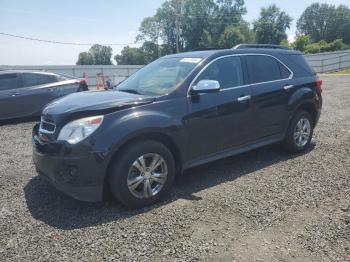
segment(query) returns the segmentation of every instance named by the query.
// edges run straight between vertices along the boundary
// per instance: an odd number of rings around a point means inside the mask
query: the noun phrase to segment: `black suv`
[[[102,201],[105,189],[110,189],[113,195],[124,204],[131,207],[142,207],[156,202],[170,189],[176,175],[191,167],[281,141],[289,152],[301,152],[309,145],[315,125],[318,121],[322,104],[321,91],[322,82],[306,62],[301,53],[276,46],[262,46],[242,45],[233,49],[196,51],[172,55],[161,58],[146,66],[110,91],[76,93],[52,102],[43,110],[41,122],[33,129],[33,158],[38,172],[48,179],[54,186],[77,199],[87,201]]]

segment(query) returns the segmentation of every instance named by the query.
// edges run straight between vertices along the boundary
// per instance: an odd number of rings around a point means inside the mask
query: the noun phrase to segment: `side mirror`
[[[220,84],[218,81],[214,80],[202,80],[198,82],[197,85],[193,86],[191,92],[194,93],[212,93],[216,92],[220,90]]]

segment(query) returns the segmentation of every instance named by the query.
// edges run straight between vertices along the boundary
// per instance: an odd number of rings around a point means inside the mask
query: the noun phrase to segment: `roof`
[[[264,48],[242,48],[240,49],[216,49],[200,51],[193,51],[174,54],[166,56],[166,58],[177,58],[175,57],[182,58],[207,58],[211,56],[216,55],[221,56],[219,55],[241,54],[294,54],[302,54],[298,51],[288,49]]]
[[[18,73],[32,73],[46,75],[57,75],[57,74],[49,72],[40,71],[36,71],[22,70],[7,70],[9,69],[2,70],[0,67],[0,74]]]

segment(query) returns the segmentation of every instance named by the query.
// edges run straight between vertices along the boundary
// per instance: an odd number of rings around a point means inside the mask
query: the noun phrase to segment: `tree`
[[[292,46],[295,50],[304,51],[306,46],[310,44],[311,43],[310,36],[308,35],[304,35],[300,34],[296,36],[295,40],[292,45]]]
[[[108,46],[106,46],[95,44],[90,48],[88,52],[83,52],[79,54],[78,60],[76,64],[79,65],[112,65],[111,59],[112,55],[112,48]]]
[[[118,65],[142,65],[146,64],[145,55],[145,53],[139,48],[132,48],[128,46],[126,47],[124,47],[120,55],[117,55],[114,57]]]
[[[172,47],[162,44],[164,45],[153,44],[155,43],[148,41],[143,43],[143,45],[139,48],[132,48],[128,46],[124,48],[121,52],[121,54],[114,57],[118,65],[144,65],[149,63],[153,61],[162,56],[172,53]]]
[[[136,38],[136,42],[145,41],[149,41],[157,44],[160,36],[160,27],[157,16],[153,16],[155,17],[147,17],[143,20],[139,29],[139,33]]]
[[[91,54],[93,58],[95,66],[96,65],[112,65],[111,59],[112,55],[112,48],[108,46],[105,46],[96,44],[92,46],[89,51]]]
[[[218,0],[216,1],[217,7],[214,17],[215,17],[215,22],[214,27],[216,32],[218,36],[220,36],[228,26],[237,26],[243,21],[243,17],[247,12],[244,0]]]
[[[305,47],[304,52],[306,54],[310,54],[319,53],[320,51],[320,46],[318,44],[314,43],[315,44],[310,44]]]
[[[255,34],[251,29],[249,23],[244,21],[243,15],[247,13],[244,0],[168,0],[163,3],[154,16],[146,17],[142,22],[140,26],[136,42],[144,42],[140,48],[124,48],[121,54],[114,57],[118,64],[131,63],[135,63],[139,64],[141,62],[148,63],[161,56],[179,51],[187,51],[199,48],[224,46],[230,48],[236,44],[244,42],[253,43],[255,40]],[[143,55],[143,59],[139,58]]]
[[[255,34],[253,30],[251,30],[250,25],[248,22],[242,20],[239,24],[238,27],[241,33],[243,34],[244,38],[244,42],[247,43],[255,43]]]
[[[235,46],[244,42],[245,42],[245,38],[244,36],[237,27],[233,26],[229,26],[228,28],[227,26],[224,32],[220,37],[218,43],[220,47],[225,48],[231,48]]]
[[[262,8],[260,14],[260,18],[254,22],[254,30],[256,35],[256,39],[258,43],[265,44],[280,44],[282,40],[287,39],[286,29],[289,29],[292,18],[283,11],[280,10],[277,6],[273,4],[265,8]]]
[[[201,47],[209,47],[218,46],[218,41],[227,26],[238,26],[244,22],[242,16],[247,13],[244,4],[244,0],[170,0],[163,3],[154,16],[145,18],[141,24],[139,31],[140,33],[137,37],[137,41],[150,41],[157,44],[159,40],[171,48],[173,53],[177,51],[177,46],[180,51],[186,51],[195,49]]]
[[[314,3],[305,9],[305,10],[297,22],[297,28],[299,33],[302,34],[310,35],[311,41],[316,42],[323,40],[328,42],[333,41],[337,39],[343,39],[346,43],[350,43],[350,36],[349,32],[350,24],[350,8],[344,5],[339,5],[337,8],[333,5]]]
[[[75,63],[78,65],[92,65],[94,64],[92,55],[88,52],[82,52],[79,54],[78,61]]]
[[[141,50],[144,54],[145,58],[145,62],[148,63],[153,61],[160,57],[161,53],[161,46],[152,42],[148,41],[149,42],[144,42],[142,46],[141,45]]]

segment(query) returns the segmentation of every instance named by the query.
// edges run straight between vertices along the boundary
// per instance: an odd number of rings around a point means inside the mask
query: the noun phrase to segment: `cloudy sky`
[[[140,23],[144,17],[153,15],[158,7],[165,1],[163,0],[103,0],[98,1],[88,0],[29,0],[0,0],[0,32],[5,33],[43,39],[66,42],[91,43],[97,43],[106,44],[111,43],[122,44],[113,47],[114,54],[118,53],[127,44],[133,43]],[[44,43],[13,38],[6,36],[0,35],[0,65],[68,65],[75,64],[79,52],[88,50],[90,46],[75,46]],[[288,34],[291,38],[295,33],[295,24],[297,19],[306,7],[316,0],[245,0],[248,13],[245,18],[249,21],[254,21],[259,15],[260,7],[275,3],[295,19]],[[336,4],[350,4],[350,0],[322,0],[321,2]]]

